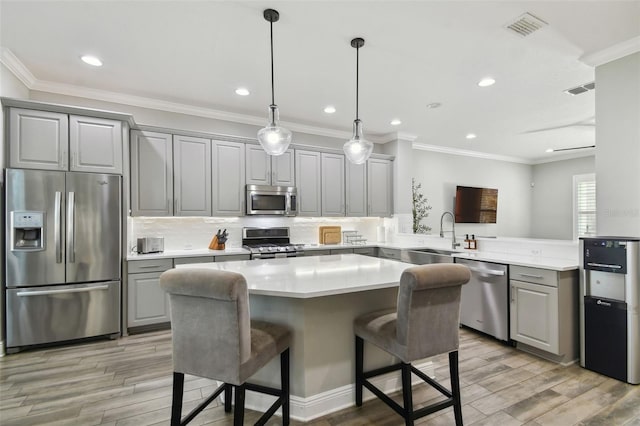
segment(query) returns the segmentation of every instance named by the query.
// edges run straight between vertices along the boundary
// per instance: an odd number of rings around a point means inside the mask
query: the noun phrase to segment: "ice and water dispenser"
[[[10,218],[10,234],[11,238],[10,242],[12,251],[37,251],[44,250],[44,212],[40,211],[12,211]]]
[[[640,383],[640,238],[604,237],[595,238],[581,238],[580,243],[580,322],[581,344],[581,365],[586,368],[620,380],[635,384]]]

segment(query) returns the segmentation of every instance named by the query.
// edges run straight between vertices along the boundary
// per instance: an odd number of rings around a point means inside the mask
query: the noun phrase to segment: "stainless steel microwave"
[[[297,189],[294,187],[251,185],[246,185],[246,215],[266,215],[297,216]]]

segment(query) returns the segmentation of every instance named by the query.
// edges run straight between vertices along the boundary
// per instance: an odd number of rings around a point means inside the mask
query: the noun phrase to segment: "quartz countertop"
[[[530,267],[560,271],[574,270],[578,268],[578,261],[574,260],[536,256],[531,256],[517,255],[505,253],[497,253],[477,251],[467,251],[463,252],[457,252],[452,254],[453,257],[506,264],[513,265]]]
[[[249,250],[238,248],[230,248],[223,250],[197,249],[171,250],[165,250],[164,252],[143,254],[133,253],[128,254],[127,259],[128,261],[143,260],[149,260],[169,258],[189,257],[210,256],[223,256],[227,255],[250,254]]]
[[[385,288],[398,286],[402,272],[412,265],[398,261],[351,254],[268,259],[243,261],[177,265],[176,268],[208,268],[242,273],[246,278],[250,294],[297,298],[311,298]]]

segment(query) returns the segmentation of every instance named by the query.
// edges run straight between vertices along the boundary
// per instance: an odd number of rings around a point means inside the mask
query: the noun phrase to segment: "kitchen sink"
[[[405,262],[420,265],[424,264],[443,263],[453,263],[453,257],[450,256],[454,251],[443,249],[417,249],[413,250],[401,250],[401,260]]]

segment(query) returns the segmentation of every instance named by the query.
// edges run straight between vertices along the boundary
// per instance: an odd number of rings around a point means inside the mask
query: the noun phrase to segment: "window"
[[[574,175],[573,179],[574,209],[574,239],[585,236],[591,236],[596,235],[596,189],[595,174],[590,174]]]

